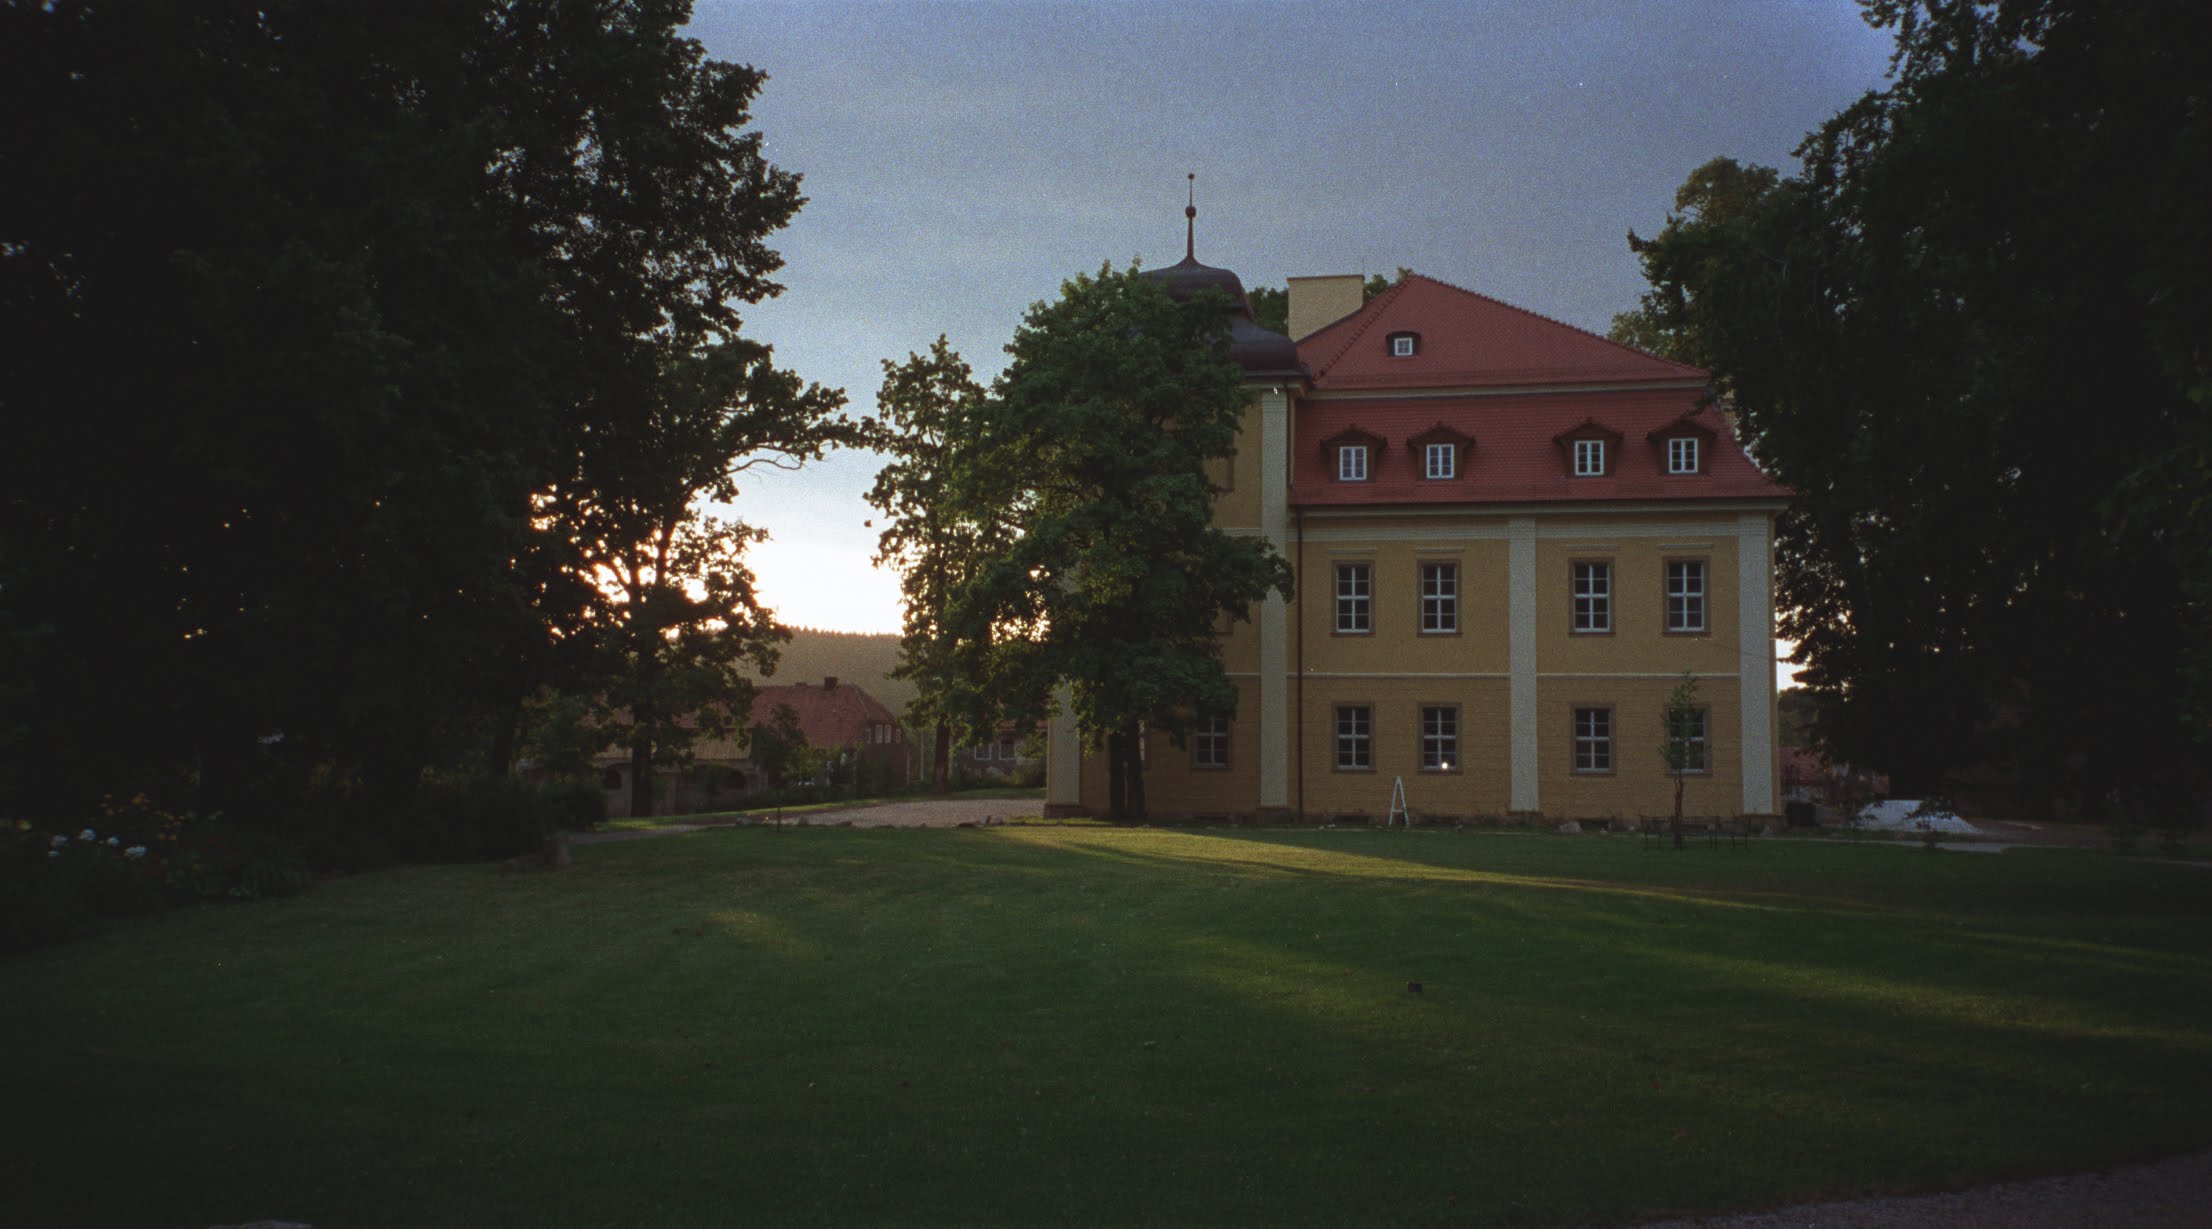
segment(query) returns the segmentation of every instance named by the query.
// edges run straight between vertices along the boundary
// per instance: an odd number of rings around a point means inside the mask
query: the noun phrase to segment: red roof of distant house
[[[1299,354],[1311,375],[1313,393],[1300,405],[1293,448],[1292,502],[1303,506],[1784,499],[1789,492],[1753,466],[1724,417],[1707,403],[1706,372],[1667,360],[1433,279],[1412,274],[1353,314],[1302,340]],[[1441,427],[1472,437],[1451,479],[1430,479],[1412,442]],[[1371,457],[1366,481],[1341,482],[1325,443],[1354,427],[1383,441]],[[1594,421],[1608,438],[1606,474],[1575,477],[1570,436]],[[1672,431],[1699,439],[1698,473],[1667,473],[1667,441]],[[1415,334],[1412,356],[1395,357],[1389,339]]]
[[[771,723],[778,705],[790,706],[809,745],[817,747],[842,747],[868,742],[868,726],[888,723],[892,728],[894,739],[898,738],[896,715],[856,684],[827,678],[823,684],[804,683],[758,687],[748,725],[762,725]]]

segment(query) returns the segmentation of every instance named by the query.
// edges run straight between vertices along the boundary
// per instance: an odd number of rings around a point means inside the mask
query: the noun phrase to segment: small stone
[[[1562,835],[1574,835],[1581,834],[1583,830],[1580,824],[1572,819],[1557,825],[1557,831]]]

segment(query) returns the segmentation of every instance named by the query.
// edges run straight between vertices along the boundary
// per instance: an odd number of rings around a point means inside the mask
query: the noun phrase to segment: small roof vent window
[[[1419,352],[1419,333],[1402,331],[1389,334],[1387,338],[1388,355],[1395,358],[1403,358],[1412,357]]]

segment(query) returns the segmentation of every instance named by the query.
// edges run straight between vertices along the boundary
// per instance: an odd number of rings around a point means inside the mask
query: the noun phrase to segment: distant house
[[[691,763],[681,768],[658,768],[654,774],[654,814],[679,815],[730,809],[741,805],[744,796],[762,784],[745,754],[742,736],[727,738],[698,738],[691,744]],[[607,802],[609,818],[627,818],[630,813],[630,751],[619,745],[603,749],[592,760]]]
[[[1001,730],[995,740],[963,748],[952,759],[956,774],[970,781],[982,779],[1007,780],[1021,776],[1023,770],[1036,763],[1036,758],[1025,753],[1024,739],[1012,725]]]
[[[910,779],[910,748],[905,731],[893,712],[858,685],[830,676],[819,685],[805,683],[759,687],[756,693],[749,726],[769,723],[779,706],[790,707],[810,747],[848,750],[854,754],[860,779],[892,788],[904,787]]]

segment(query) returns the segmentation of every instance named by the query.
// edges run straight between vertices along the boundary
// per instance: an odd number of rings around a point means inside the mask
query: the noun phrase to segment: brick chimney
[[[823,684],[825,691],[833,691],[837,688],[839,680],[836,676],[826,676]]]

